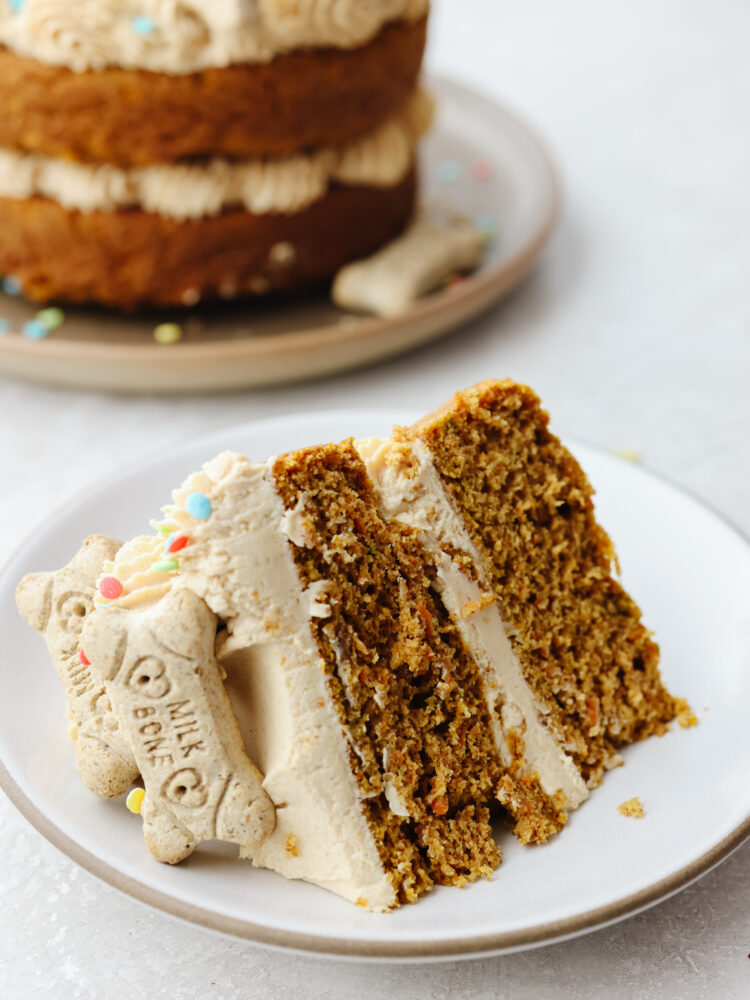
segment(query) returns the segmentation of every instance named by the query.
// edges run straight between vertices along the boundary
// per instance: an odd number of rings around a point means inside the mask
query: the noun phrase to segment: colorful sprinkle
[[[170,344],[178,342],[182,338],[183,334],[181,326],[175,323],[164,323],[156,326],[153,333],[154,339],[161,344]]]
[[[170,535],[167,540],[165,551],[167,553],[174,553],[180,551],[188,545],[190,541],[189,537],[185,535],[177,535],[179,536]]]
[[[472,174],[476,180],[487,181],[491,179],[495,176],[495,168],[489,161],[483,160],[477,160],[472,166]]]
[[[25,0],[8,0],[8,7],[12,13],[19,13],[23,8],[25,4]]]
[[[85,666],[90,666],[90,662],[87,657],[83,649],[79,649],[79,659],[81,663]]]
[[[149,523],[153,530],[163,535],[169,535],[175,530],[173,525],[163,521],[161,522],[155,519],[151,519]]]
[[[141,813],[143,803],[145,796],[145,790],[142,788],[133,788],[127,795],[125,804],[129,811],[137,815]]]
[[[150,34],[155,31],[156,25],[153,19],[145,15],[142,15],[132,18],[131,23],[132,30],[137,34],[144,36]]]
[[[36,315],[35,320],[43,325],[50,331],[54,330],[62,326],[65,321],[65,315],[63,311],[56,307],[50,307],[40,310]]]
[[[0,286],[5,293],[12,296],[17,296],[21,294],[22,290],[22,283],[19,278],[11,275],[3,278]]]
[[[7,318],[0,317],[0,335],[4,335],[10,333],[10,322]]]
[[[437,171],[438,178],[442,183],[451,184],[455,183],[461,178],[461,166],[457,161],[451,160],[446,160],[438,164]]]
[[[198,492],[193,492],[187,498],[185,502],[185,507],[188,513],[197,519],[207,519],[211,513],[212,507],[209,498],[202,493]]]
[[[151,569],[153,572],[166,573],[173,572],[179,569],[179,564],[178,560],[169,558],[157,561],[152,564]]]
[[[499,227],[499,222],[497,217],[490,213],[483,213],[476,217],[475,222],[476,227],[481,234],[488,240],[497,234]]]
[[[24,323],[22,327],[22,333],[25,338],[37,340],[46,338],[49,334],[49,329],[42,323],[36,320],[31,320]]]
[[[118,598],[122,595],[124,589],[122,583],[115,577],[109,576],[103,578],[100,582],[99,587],[99,591],[103,597],[109,600],[114,600]]]

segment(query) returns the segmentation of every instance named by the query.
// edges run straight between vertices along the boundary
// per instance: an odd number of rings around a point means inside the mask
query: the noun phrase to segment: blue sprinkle
[[[155,31],[156,25],[153,19],[144,15],[134,17],[131,21],[131,27],[135,33],[144,36],[150,34]]]
[[[22,327],[22,335],[30,339],[43,339],[49,335],[49,328],[42,323],[36,320],[32,320],[24,323]]]
[[[460,179],[461,173],[461,165],[456,161],[450,160],[446,160],[438,164],[437,171],[438,178],[442,183],[451,184],[455,183]]]
[[[10,333],[10,322],[8,319],[0,317],[0,335],[4,335]]]
[[[12,13],[19,13],[23,8],[26,0],[8,0],[8,7]]]
[[[498,218],[490,213],[482,213],[476,217],[475,222],[476,227],[483,236],[492,237],[498,232],[499,226]]]
[[[3,291],[7,294],[13,296],[17,296],[21,294],[22,290],[22,284],[19,278],[11,275],[4,278],[3,277],[1,286]]]
[[[187,512],[197,519],[207,519],[211,513],[212,507],[209,498],[200,492],[193,492],[187,498],[185,505]]]
[[[171,532],[167,537],[163,553],[165,557],[169,555],[169,548],[175,536],[175,532]]]

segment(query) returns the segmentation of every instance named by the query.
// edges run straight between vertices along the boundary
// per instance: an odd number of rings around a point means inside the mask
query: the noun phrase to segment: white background
[[[224,396],[178,399],[111,397],[0,381],[0,561],[50,511],[101,475],[161,445],[228,424],[287,412],[358,406],[431,408],[456,389],[488,376],[509,376],[533,385],[552,413],[554,430],[608,447],[638,449],[646,464],[693,490],[750,534],[750,4],[737,0],[637,0],[617,4],[594,0],[438,0],[432,18],[429,66],[484,88],[522,114],[546,136],[560,163],[566,192],[565,216],[540,269],[511,299],[471,326],[406,358],[307,386]],[[172,922],[113,892],[58,854],[0,797],[0,996],[23,997],[276,998],[478,998],[717,998],[750,997],[750,843],[698,884],[641,916],[569,943],[496,959],[418,967],[345,965],[269,952]]]

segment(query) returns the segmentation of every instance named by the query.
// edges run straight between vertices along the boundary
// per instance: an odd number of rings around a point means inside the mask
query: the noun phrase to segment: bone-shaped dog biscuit
[[[430,215],[424,211],[405,232],[368,258],[345,265],[336,275],[332,288],[332,296],[335,303],[345,309],[364,310],[383,316],[392,316],[403,312],[420,296],[438,287],[444,280],[457,272],[472,270],[478,265],[482,254],[482,235],[467,219],[457,216],[441,219],[435,211]]]
[[[89,790],[103,797],[113,797],[122,794],[139,774],[127,737],[120,730],[102,681],[80,657],[80,638],[85,619],[92,611],[96,583],[105,561],[113,558],[120,546],[116,540],[103,536],[91,536],[84,541],[80,550],[66,566],[58,571],[28,574],[19,584],[16,594],[17,606],[22,617],[43,636],[65,692],[68,714],[77,731],[74,743],[77,770],[82,782]]]
[[[241,845],[243,855],[251,855],[275,827],[275,808],[262,786],[262,776],[246,756],[239,729],[214,654],[216,618],[201,599],[187,589],[177,588],[150,607],[131,609],[111,608],[98,610],[86,623],[82,645],[93,668],[99,672],[129,740],[147,791],[141,809],[147,846],[156,859],[173,864],[190,855],[200,841],[217,839]]]

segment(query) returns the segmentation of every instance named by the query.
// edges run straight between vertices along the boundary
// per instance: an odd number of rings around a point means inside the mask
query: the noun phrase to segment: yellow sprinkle
[[[161,344],[170,344],[178,342],[182,337],[183,333],[180,325],[175,323],[164,323],[156,326],[153,333],[154,339]]]
[[[285,854],[290,857],[298,857],[299,853],[296,835],[291,834],[286,838],[285,847]]]
[[[126,806],[133,814],[140,814],[145,796],[145,789],[137,787],[130,791],[126,799]]]
[[[75,722],[70,722],[68,726],[68,736],[71,741],[74,742],[78,739],[78,728]]]
[[[638,464],[642,462],[642,453],[636,449],[627,447],[622,447],[613,449],[615,454],[624,459],[633,463]]]
[[[367,908],[369,904],[367,898],[360,896],[355,900],[355,905],[362,908]]]
[[[617,809],[622,815],[634,818],[644,818],[645,814],[641,801],[638,797],[633,797],[619,805]]]

